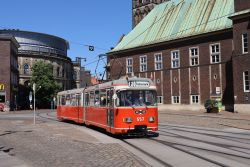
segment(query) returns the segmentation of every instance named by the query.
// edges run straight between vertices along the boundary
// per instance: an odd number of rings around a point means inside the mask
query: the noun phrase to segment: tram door
[[[76,102],[77,110],[77,114],[78,122],[80,122],[81,121],[80,114],[81,98],[81,95],[80,94],[76,94]]]
[[[83,119],[84,123],[86,123],[87,117],[87,112],[89,104],[90,99],[89,98],[89,94],[87,91],[84,95],[83,100],[83,107],[84,109],[83,114],[84,112],[83,116],[84,118]]]
[[[114,127],[114,108],[113,97],[112,99],[114,90],[112,89],[108,89],[107,92],[107,119],[108,131],[111,132],[111,128]]]

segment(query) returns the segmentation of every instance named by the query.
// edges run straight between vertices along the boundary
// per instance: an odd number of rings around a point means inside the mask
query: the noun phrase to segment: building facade
[[[243,113],[245,105],[250,106],[248,98],[249,94],[249,56],[248,52],[249,42],[249,19],[250,1],[246,0],[211,0],[205,2],[201,0],[176,0],[163,3],[154,7],[154,9],[127,35],[122,40],[109,54],[108,60],[110,65],[109,79],[114,79],[125,75],[152,78],[157,85],[158,103],[167,104],[172,108],[186,108],[190,107],[190,109],[202,108],[205,101],[210,98],[221,99],[226,110],[236,110]],[[244,107],[238,108],[243,105]]]
[[[31,69],[34,63],[38,61],[43,61],[53,65],[53,71],[54,77],[59,84],[61,85],[64,90],[71,89],[73,84],[73,68],[71,60],[67,55],[67,50],[69,49],[69,45],[67,41],[61,38],[54,36],[46,34],[34,32],[15,30],[0,30],[0,34],[5,34],[14,36],[20,45],[20,47],[18,50],[18,62],[20,82],[18,82],[22,85],[28,85],[32,74]]]
[[[29,105],[29,101],[30,83],[30,79],[32,75],[32,66],[38,61],[43,61],[47,63],[52,64],[53,68],[53,75],[58,84],[60,84],[63,90],[67,90],[70,89],[75,88],[75,82],[73,79],[73,65],[70,58],[67,55],[67,50],[69,49],[69,45],[67,41],[59,37],[51,35],[40,33],[27,31],[13,30],[8,30],[0,30],[0,35],[4,35],[13,36],[17,41],[20,46],[17,51],[18,61],[17,61],[19,76],[19,88],[18,92],[19,98],[17,98],[17,103],[20,108],[27,108]],[[13,103],[13,99],[12,101],[9,103]],[[0,64],[3,65],[2,61]]]
[[[233,67],[234,89],[235,110],[238,111],[249,110],[250,102],[250,43],[249,45],[250,37],[250,1],[246,0],[235,0],[235,12],[230,18],[233,22],[233,34],[234,48],[232,56]]]
[[[149,13],[154,7],[154,6],[163,2],[167,1],[169,0],[132,0],[132,27],[134,27]]]
[[[84,58],[76,57],[76,61],[71,62],[73,63],[74,73],[73,78],[75,82],[76,85],[74,86],[77,88],[82,88],[93,85],[91,83],[91,76],[90,71],[86,70],[85,67],[82,66],[81,61],[82,59],[87,60]]]
[[[1,61],[0,70],[0,110],[7,109],[7,110],[11,109],[11,110],[15,108],[17,104],[18,88],[18,82],[19,84],[18,75],[18,56],[17,58],[18,49],[19,45],[15,38],[9,35],[0,35],[0,57]]]

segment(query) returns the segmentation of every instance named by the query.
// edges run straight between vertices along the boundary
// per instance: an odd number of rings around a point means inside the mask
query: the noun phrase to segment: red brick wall
[[[234,57],[233,61],[234,71],[234,96],[237,97],[235,101],[236,104],[250,104],[249,99],[247,102],[245,98],[247,97],[250,98],[250,93],[244,92],[243,81],[243,72],[245,71],[249,71],[250,73],[250,65],[249,67],[250,61],[250,54],[246,54],[248,55],[243,55]]]
[[[0,65],[0,83],[5,85],[6,97],[6,101],[10,101],[10,83],[10,49],[11,51],[10,45],[10,41],[0,41],[0,58],[1,62]]]
[[[250,1],[248,0],[235,0],[235,9],[236,13],[238,11],[244,10],[250,8]]]
[[[249,71],[250,72],[250,24],[250,17],[244,17],[246,18],[237,19],[233,20],[233,34],[234,44],[233,65],[233,70],[234,90],[235,104],[250,104],[250,93],[248,92],[244,92],[243,76],[243,72],[245,71]],[[250,1],[248,0],[236,0],[236,11],[238,11],[250,8]],[[243,54],[242,43],[242,34],[247,32],[248,36],[248,50],[249,48],[248,54]]]
[[[148,59],[147,68],[147,77],[150,77],[151,72],[155,72],[154,67],[154,54],[161,52],[163,57],[163,87],[161,84],[157,84],[157,91],[160,96],[163,90],[164,103],[171,104],[171,96],[181,96],[181,104],[190,104],[190,94],[200,95],[201,99],[201,104],[210,97],[210,92],[215,94],[216,87],[221,87],[222,93],[226,91],[233,92],[232,84],[228,84],[231,86],[231,89],[227,89],[228,82],[232,82],[232,78],[225,75],[232,76],[232,71],[229,75],[230,71],[227,72],[226,67],[226,63],[231,61],[232,53],[232,31],[228,31],[214,35],[210,35],[202,37],[159,46],[155,47],[150,47],[140,50],[115,55],[115,57],[120,57],[115,60],[115,62],[111,68],[111,74],[115,79],[119,75],[122,63],[124,65],[124,69],[122,75],[125,75],[126,57],[133,57],[133,69],[136,76],[139,72],[141,77],[146,77],[146,73],[141,73],[139,71],[139,57],[143,55],[147,55],[147,61]],[[215,43],[219,43],[221,51],[221,63],[217,64],[210,64],[210,45]],[[192,47],[199,47],[199,66],[195,67],[190,67],[189,48]],[[174,69],[171,68],[171,51],[179,49],[180,61],[180,68]],[[229,97],[224,97],[222,101],[233,103],[232,98],[232,93],[225,92],[231,96]],[[160,78],[161,80],[160,72],[157,71],[155,74],[155,79]],[[216,79],[214,79],[214,74],[218,75]],[[194,76],[196,76],[196,80],[192,80]],[[112,65],[114,59],[110,61]],[[174,78],[176,78],[176,82],[174,82]],[[121,63],[117,63],[119,60]],[[188,74],[190,69],[190,75]]]
[[[242,34],[244,33],[248,33],[248,41],[250,41],[250,18],[244,18],[246,19],[234,20],[233,23],[234,23],[233,27],[233,31],[234,47],[234,54],[238,55],[241,54],[242,54]],[[248,44],[250,47],[250,42]]]

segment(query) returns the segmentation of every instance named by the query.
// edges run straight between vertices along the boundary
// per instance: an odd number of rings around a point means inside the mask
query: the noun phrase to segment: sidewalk
[[[26,164],[26,163],[21,160],[20,160],[17,158],[10,155],[7,155],[9,154],[2,151],[0,151],[0,162],[1,162],[0,166],[3,167],[30,167],[30,166]]]
[[[249,110],[249,114],[242,113],[230,112],[226,111],[222,111],[218,113],[207,113],[205,109],[199,110],[174,110],[170,109],[167,107],[163,105],[160,105],[158,109],[159,109],[159,113],[182,115],[191,116],[199,116],[220,118],[231,119],[240,119],[249,120],[250,122],[250,112]]]
[[[2,114],[29,114],[34,112],[34,110],[18,110],[16,111],[12,111],[4,112],[0,112],[0,116]],[[37,113],[45,113],[50,111],[53,112],[57,110],[47,109],[39,109],[35,110],[36,112]]]

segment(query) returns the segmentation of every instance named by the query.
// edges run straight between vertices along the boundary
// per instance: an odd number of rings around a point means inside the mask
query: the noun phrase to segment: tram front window
[[[156,106],[156,92],[151,90],[127,90],[125,91],[119,91],[117,94],[118,97],[117,102],[117,106]]]

